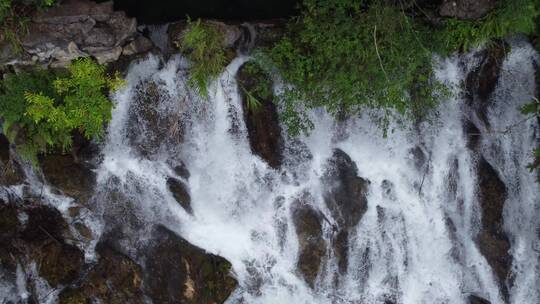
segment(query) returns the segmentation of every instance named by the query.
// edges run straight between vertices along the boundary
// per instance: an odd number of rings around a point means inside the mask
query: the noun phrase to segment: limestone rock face
[[[48,65],[56,67],[66,66],[75,58],[92,56],[100,63],[109,63],[117,60],[124,51],[130,55],[150,50],[152,46],[148,40],[141,39],[137,29],[136,19],[127,17],[124,12],[114,10],[112,2],[97,3],[85,0],[72,0],[64,2],[59,6],[38,12],[32,16],[28,29],[28,33],[21,38],[22,54],[17,54],[9,50],[9,45],[0,45],[0,64],[35,64]]]

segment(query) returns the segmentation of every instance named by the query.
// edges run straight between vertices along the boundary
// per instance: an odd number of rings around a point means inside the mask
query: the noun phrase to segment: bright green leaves
[[[191,62],[189,85],[197,90],[204,98],[208,98],[208,86],[211,80],[219,76],[226,66],[227,63],[225,50],[222,44],[224,39],[222,30],[216,24],[210,23],[203,23],[200,19],[194,22],[188,19],[188,27],[184,32],[181,38],[179,47]]]
[[[99,139],[103,136],[104,126],[111,118],[112,105],[107,96],[107,92],[115,90],[124,82],[117,77],[107,77],[104,67],[87,58],[74,61],[68,68],[67,73],[56,76],[52,71],[36,70],[31,73],[25,72],[15,75],[8,75],[1,85],[0,97],[4,102],[0,106],[0,116],[4,121],[4,131],[11,141],[16,143],[17,148],[26,159],[36,163],[36,157],[39,152],[46,152],[48,148],[59,148],[65,151],[72,145],[71,134],[73,130],[78,130],[88,139],[95,138]]]

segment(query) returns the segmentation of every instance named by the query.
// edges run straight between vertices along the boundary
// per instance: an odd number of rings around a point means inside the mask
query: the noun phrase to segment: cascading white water
[[[208,100],[200,100],[186,85],[185,63],[179,58],[172,59],[162,68],[157,57],[151,56],[129,68],[128,87],[115,94],[116,105],[99,173],[98,196],[113,190],[123,192],[148,220],[164,224],[194,244],[229,260],[240,285],[227,302],[272,304],[295,303],[383,303],[391,298],[397,303],[464,303],[469,293],[479,294],[495,304],[503,303],[502,294],[489,265],[474,242],[481,216],[476,196],[475,159],[468,147],[462,119],[467,115],[460,89],[466,71],[457,57],[440,61],[436,76],[454,89],[453,96],[440,101],[439,115],[431,122],[416,127],[399,127],[385,139],[380,129],[368,119],[359,118],[348,121],[345,130],[320,109],[310,113],[316,129],[297,143],[287,138],[286,144],[300,146],[309,151],[310,157],[301,158],[300,164],[286,160],[299,158],[297,148],[286,149],[284,165],[280,170],[273,169],[251,152],[235,77],[237,70],[248,59],[240,57],[234,60],[220,78],[210,86]],[[367,212],[350,235],[348,270],[336,283],[337,267],[333,253],[329,249],[313,290],[306,284],[297,269],[298,241],[291,215],[291,204],[306,191],[312,193],[314,206],[330,221],[323,222],[324,237],[328,244],[332,242],[332,217],[322,198],[321,180],[327,161],[336,147],[342,150],[356,163],[360,176],[370,181]],[[539,186],[524,166],[530,161],[529,152],[539,133],[533,121],[528,121],[518,132],[482,137],[482,153],[498,172],[509,189],[505,210],[505,229],[511,237],[515,277],[510,299],[512,303],[540,303],[539,238]],[[152,157],[142,158],[128,139],[129,127],[137,86],[146,81],[156,82],[163,98],[155,107],[164,118],[175,114],[184,129],[183,142],[163,142]],[[530,100],[534,92],[534,74],[532,63],[536,55],[528,45],[515,43],[503,66],[503,72],[496,91],[497,101],[488,114],[491,127],[496,131],[523,119],[518,110],[519,105]],[[191,174],[188,180],[193,216],[178,205],[166,185],[167,176],[175,176],[171,163],[184,162]],[[419,149],[426,155],[424,165],[417,166],[412,150]],[[143,128],[139,137],[148,136]],[[455,229],[449,229],[449,219]],[[459,258],[453,254],[457,249]]]

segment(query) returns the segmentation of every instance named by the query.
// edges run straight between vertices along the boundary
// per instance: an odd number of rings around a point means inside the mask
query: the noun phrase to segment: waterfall
[[[387,138],[368,115],[337,122],[320,108],[308,113],[315,127],[309,135],[291,138],[284,134],[283,165],[277,170],[251,151],[236,74],[249,57],[238,56],[208,88],[208,98],[204,99],[187,84],[189,63],[178,55],[165,60],[154,54],[130,64],[126,85],[112,96],[115,104],[96,172],[97,184],[91,200],[96,207],[95,234],[114,233],[107,223],[114,222],[123,235],[135,235],[120,242],[128,251],[149,240],[152,224],[164,225],[193,244],[230,261],[239,286],[227,300],[228,304],[280,304],[433,303],[466,304],[470,295],[486,298],[493,304],[540,303],[540,186],[525,166],[531,161],[531,150],[540,139],[540,132],[537,120],[525,120],[518,107],[534,98],[536,88],[533,62],[540,59],[530,45],[517,39],[502,64],[500,76],[482,119],[466,99],[464,84],[468,73],[479,64],[474,53],[436,60],[436,78],[450,89],[450,94],[441,94],[439,105],[429,121],[391,126]],[[503,224],[497,232],[505,235],[510,245],[510,277],[501,283],[497,272],[479,245],[486,224],[479,198],[485,178],[478,172],[484,165],[505,184]],[[355,167],[366,188],[367,209],[345,233],[346,240],[339,239],[342,224],[326,200],[328,184],[325,180],[337,151]],[[319,220],[323,253],[311,287],[297,267],[303,241],[297,232],[294,212],[301,200]],[[172,177],[187,185],[191,203],[189,209],[178,203],[166,183]],[[27,295],[24,280],[17,278],[19,293]],[[134,217],[123,212],[127,203],[133,209]],[[85,248],[87,261],[93,259],[92,248]],[[63,211],[71,201],[58,199]],[[346,244],[345,253],[337,251],[339,244]],[[344,254],[348,257],[345,265],[341,259]]]

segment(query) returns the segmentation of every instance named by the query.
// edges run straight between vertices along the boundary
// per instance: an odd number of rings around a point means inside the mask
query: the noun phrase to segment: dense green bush
[[[0,116],[3,121],[3,131],[11,141],[16,144],[17,149],[24,158],[35,163],[37,154],[46,151],[51,148],[66,151],[72,144],[72,130],[78,130],[88,139],[102,137],[104,124],[110,120],[111,116],[112,105],[106,95],[109,90],[114,90],[123,82],[117,78],[106,77],[104,66],[99,65],[90,59],[86,58],[74,61],[69,67],[67,71],[54,73],[50,71],[40,70],[7,75],[0,85]]]
[[[538,18],[540,14],[540,2],[535,0],[508,0],[500,2],[499,7],[485,17],[479,20],[467,20],[451,19],[447,20],[443,29],[437,36],[441,38],[441,44],[442,48],[437,50],[448,53],[458,50],[466,50],[470,48],[495,39],[503,39],[509,36],[519,33],[530,35],[535,33],[538,29]]]
[[[188,26],[182,35],[179,46],[190,61],[192,65],[190,71],[189,84],[194,88],[204,97],[208,97],[208,86],[210,81],[218,76],[224,69],[227,63],[225,50],[222,45],[224,37],[222,32],[217,25],[210,23],[203,23],[200,19],[194,22],[188,19]]]
[[[536,30],[540,4],[535,0],[502,1],[498,8],[480,20],[445,19],[440,29],[427,25],[427,19],[423,15],[406,12],[400,1],[368,0],[304,0],[302,14],[290,23],[287,35],[268,51],[270,61],[277,66],[285,81],[291,85],[284,93],[281,99],[283,111],[282,119],[292,133],[309,130],[311,124],[305,113],[305,109],[323,107],[333,114],[344,113],[355,114],[370,108],[380,109],[383,114],[377,117],[381,121],[384,131],[391,117],[400,118],[423,116],[435,103],[434,93],[447,91],[432,78],[432,58],[434,54],[447,55],[455,51],[468,49],[494,39],[500,39],[516,33],[532,34]]]
[[[298,22],[291,24],[288,35],[276,44],[269,52],[271,59],[278,67],[283,77],[293,87],[286,89],[283,100],[285,110],[283,117],[293,134],[309,128],[309,123],[296,108],[295,103],[302,102],[307,108],[324,107],[332,113],[356,113],[365,108],[374,108],[387,110],[383,121],[387,121],[388,115],[395,113],[407,115],[421,112],[434,103],[432,92],[435,86],[432,82],[431,51],[425,42],[430,39],[428,28],[408,16],[397,6],[375,2],[368,5],[367,1],[345,1],[304,0],[304,12]]]

